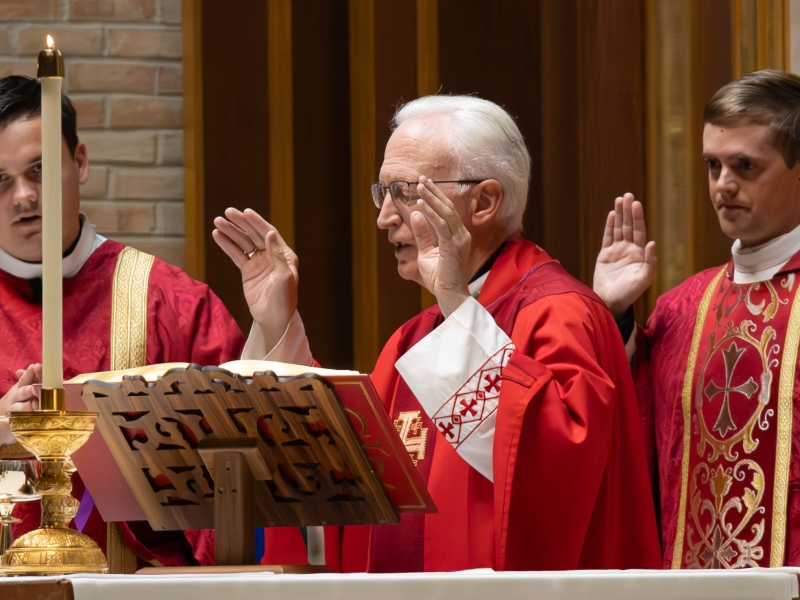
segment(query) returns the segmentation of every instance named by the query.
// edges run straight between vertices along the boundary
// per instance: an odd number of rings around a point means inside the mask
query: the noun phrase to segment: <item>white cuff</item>
[[[308,366],[313,366],[313,359],[305,332],[303,323],[298,311],[295,311],[283,335],[276,345],[268,352],[265,346],[265,341],[260,327],[254,322],[241,356],[242,360],[264,360]]]
[[[501,372],[514,348],[510,338],[499,328],[490,314],[474,298],[468,298],[437,328],[414,346],[396,362],[396,367],[440,432],[469,464],[489,479],[493,480],[492,463],[492,451],[496,416],[501,384]]]

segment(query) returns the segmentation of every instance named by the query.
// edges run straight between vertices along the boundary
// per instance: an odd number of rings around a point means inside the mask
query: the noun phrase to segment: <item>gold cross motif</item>
[[[422,426],[422,420],[420,411],[406,411],[399,414],[397,419],[394,420],[394,425],[397,432],[400,436],[415,466],[416,466],[419,460],[423,460],[425,457],[428,428]]]

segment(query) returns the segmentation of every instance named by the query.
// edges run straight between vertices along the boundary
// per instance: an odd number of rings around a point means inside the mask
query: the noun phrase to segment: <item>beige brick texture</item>
[[[11,27],[0,27],[0,55],[8,55],[13,53],[12,36]]]
[[[109,56],[144,58],[182,58],[182,36],[180,30],[114,29],[110,29],[108,33],[108,50]]]
[[[157,164],[162,165],[178,166],[183,165],[184,153],[184,137],[182,131],[162,133],[159,136],[157,154]]]
[[[126,63],[106,62],[76,62],[67,66],[68,86],[68,93],[81,92],[109,92],[154,93],[155,71],[155,66]]]
[[[71,0],[70,5],[70,19],[75,21],[144,22],[151,21],[155,15],[155,0]]]
[[[155,207],[153,203],[137,203],[133,202],[117,203],[88,201],[84,200],[82,204],[82,208],[89,218],[96,226],[99,231],[109,233],[146,234],[154,232],[156,227],[155,214]]]
[[[183,169],[179,168],[158,167],[145,169],[141,168],[121,168],[112,170],[111,184],[114,197],[118,199],[169,199],[179,200],[183,199],[184,190]]]
[[[163,23],[170,24],[180,24],[182,21],[182,0],[160,0],[159,5],[159,9],[158,20]]]
[[[160,229],[159,233],[166,235],[184,235],[185,231],[184,222],[184,204],[176,202],[164,202],[158,204],[156,207]]]
[[[155,163],[157,137],[155,133],[144,131],[93,131],[80,132],[80,139],[86,144],[90,160],[101,163],[151,165]]]
[[[184,243],[182,238],[175,238],[156,236],[135,236],[119,235],[114,237],[117,241],[154,255],[169,263],[177,266],[183,268],[184,264]]]
[[[108,174],[109,168],[105,166],[90,166],[90,175],[88,181],[81,188],[81,195],[82,199],[102,200],[107,198],[108,182]]]
[[[2,0],[0,3],[0,21],[49,21],[58,20],[59,16],[59,0]]]
[[[96,26],[84,27],[37,26],[23,28],[18,33],[18,41],[17,48],[20,55],[36,56],[46,45],[46,38],[48,34],[52,36],[57,47],[64,56],[75,57],[88,57],[101,56],[103,52],[103,28]]]
[[[183,124],[183,98],[133,97],[119,97],[111,99],[110,108],[111,119],[110,124],[111,128],[119,129],[140,128],[181,128]]]
[[[0,77],[12,74],[36,76],[36,55],[44,46],[47,33],[52,35],[65,60],[66,74],[63,91],[70,97],[77,112],[78,136],[88,149],[90,172],[88,182],[81,187],[82,207],[102,235],[152,253],[170,263],[183,266],[184,229],[183,124],[184,114],[182,68],[182,0],[0,0]]]
[[[36,65],[35,61],[30,61],[0,59],[0,77],[5,77],[9,75],[26,75],[30,77],[36,77]]]
[[[73,97],[71,100],[77,114],[77,124],[79,129],[100,128],[104,127],[105,123],[105,102],[104,98],[90,97]]]
[[[158,81],[158,90],[159,94],[183,94],[182,67],[169,67],[163,66],[159,68]]]

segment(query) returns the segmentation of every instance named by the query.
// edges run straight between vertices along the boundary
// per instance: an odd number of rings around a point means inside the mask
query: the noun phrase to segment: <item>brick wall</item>
[[[152,253],[175,265],[183,266],[183,132],[181,0],[0,0],[0,77],[15,73],[35,76],[36,57],[48,33],[53,36],[65,59],[66,77],[64,90],[77,106],[79,138],[87,145],[91,168],[90,179],[82,189],[83,207],[102,235]]]

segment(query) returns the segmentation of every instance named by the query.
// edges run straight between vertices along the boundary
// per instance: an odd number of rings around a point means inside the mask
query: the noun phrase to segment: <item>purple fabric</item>
[[[76,516],[74,517],[73,521],[77,530],[82,532],[95,505],[95,504],[93,499],[87,488],[82,496]]]

